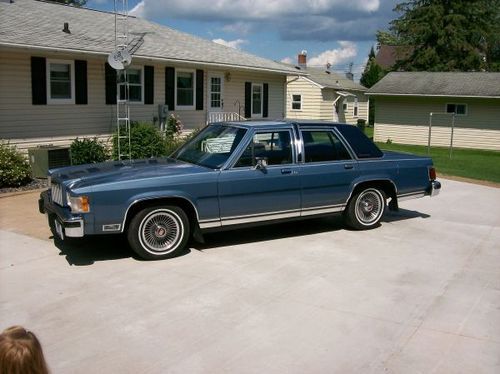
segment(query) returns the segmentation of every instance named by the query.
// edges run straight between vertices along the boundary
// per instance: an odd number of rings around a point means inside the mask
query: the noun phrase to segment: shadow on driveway
[[[325,232],[333,232],[345,229],[341,214],[336,216],[310,219],[272,224],[261,226],[242,228],[234,230],[209,233],[204,234],[205,243],[192,242],[188,245],[194,250],[203,251],[210,249],[216,249],[217,247],[276,240],[289,237],[295,237],[313,235]],[[99,235],[76,239],[62,241],[54,239],[55,245],[61,251],[60,256],[65,256],[70,265],[83,266],[91,265],[98,261],[105,261],[132,258],[138,261],[143,261],[131,249],[124,235]],[[401,209],[397,212],[387,211],[381,221],[387,223],[409,219],[430,217],[429,215],[410,210]],[[190,253],[191,249],[186,249],[182,256]]]

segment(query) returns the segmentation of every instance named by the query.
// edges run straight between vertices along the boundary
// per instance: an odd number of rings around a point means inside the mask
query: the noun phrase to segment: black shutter
[[[203,104],[203,99],[204,75],[204,71],[202,70],[196,70],[196,110],[203,110],[204,105]]]
[[[105,66],[105,90],[106,104],[116,104],[117,92],[117,73],[115,69],[113,69],[106,61]]]
[[[154,104],[154,67],[152,66],[144,66],[144,85],[145,83],[144,92],[144,104]]]
[[[268,100],[269,92],[269,88],[267,83],[264,83],[263,86],[263,117],[266,118],[268,117],[268,104],[269,98]]]
[[[168,107],[168,110],[171,111],[175,110],[175,69],[172,67],[166,67],[165,70],[165,103]]]
[[[251,90],[252,86],[251,82],[245,82],[245,118],[251,118],[251,98],[252,100],[251,94]]]
[[[84,104],[84,105],[88,104],[88,97],[87,74],[87,61],[83,60],[75,60],[75,103],[78,104]]]
[[[42,57],[31,57],[31,74],[32,96],[32,105],[47,105],[47,89],[46,66],[46,59]]]

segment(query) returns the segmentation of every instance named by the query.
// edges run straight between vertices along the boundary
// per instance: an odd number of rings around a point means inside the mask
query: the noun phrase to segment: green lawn
[[[455,148],[453,150],[452,159],[449,158],[449,148],[439,147],[431,147],[430,155],[432,158],[438,174],[441,173],[446,175],[463,177],[500,183],[500,152],[492,151]],[[427,155],[427,146],[421,146],[396,144],[376,143],[380,148],[384,150],[407,152],[420,155]]]

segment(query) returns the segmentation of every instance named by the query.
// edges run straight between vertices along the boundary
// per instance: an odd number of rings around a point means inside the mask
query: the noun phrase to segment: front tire
[[[188,218],[185,212],[180,208],[176,206],[148,207],[138,212],[132,219],[128,228],[127,237],[130,245],[134,252],[142,258],[148,260],[154,260],[174,257],[180,254],[184,249],[189,238],[190,227]]]
[[[345,220],[347,225],[352,228],[358,230],[364,230],[371,229],[377,226],[385,210],[386,201],[383,192],[375,188],[370,187],[357,192],[352,197],[345,212]]]

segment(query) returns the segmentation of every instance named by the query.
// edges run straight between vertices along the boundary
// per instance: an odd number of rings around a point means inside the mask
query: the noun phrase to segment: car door
[[[300,128],[303,146],[303,162],[300,174],[302,189],[301,195],[302,205],[302,216],[341,211],[345,208],[351,189],[352,182],[359,174],[357,162],[332,128]]]
[[[221,220],[222,225],[239,224],[300,216],[300,184],[299,165],[297,164],[292,131],[288,128],[283,129],[261,130],[255,131],[248,143],[239,157],[230,168],[220,172],[218,185],[219,189],[219,201]],[[267,160],[267,166],[259,168],[258,162],[263,159]]]

